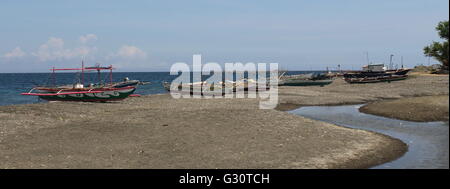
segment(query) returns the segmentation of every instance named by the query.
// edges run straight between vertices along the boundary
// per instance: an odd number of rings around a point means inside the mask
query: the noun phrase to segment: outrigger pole
[[[74,70],[72,71],[80,70],[82,74],[81,75],[82,84],[84,85],[84,71],[86,70],[91,71],[96,70],[100,75],[100,71],[103,70],[110,70],[109,76],[110,78],[110,84],[113,85],[113,75],[112,70],[114,69],[112,65],[111,65],[107,67],[99,67],[101,66],[93,67],[84,67],[84,62],[82,62],[82,67],[80,68],[62,68],[58,69],[53,67],[52,69],[51,69],[55,77],[55,71],[69,71]]]

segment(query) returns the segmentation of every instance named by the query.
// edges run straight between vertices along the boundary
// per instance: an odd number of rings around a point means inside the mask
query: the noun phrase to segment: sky
[[[293,0],[276,1],[256,0],[182,0],[126,1],[104,0],[89,1],[85,0],[42,0],[36,1],[14,0],[0,0],[0,73],[11,72],[47,72],[50,67],[80,67],[82,58],[87,65],[112,65],[119,68],[115,71],[168,71],[171,65],[177,62],[192,64],[192,55],[201,54],[203,63],[216,62],[220,64],[237,62],[246,63],[279,63],[279,67],[286,70],[315,70],[336,69],[338,64],[343,69],[359,69],[367,63],[367,53],[370,62],[389,64],[389,55],[394,54],[394,64],[400,64],[402,58],[406,67],[437,62],[424,56],[422,48],[433,41],[440,41],[435,28],[438,22],[449,19],[449,0],[317,0],[313,1]]]

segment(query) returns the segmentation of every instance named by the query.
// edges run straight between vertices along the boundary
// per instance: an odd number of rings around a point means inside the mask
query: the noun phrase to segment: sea
[[[26,96],[20,94],[27,92],[34,87],[38,86],[49,85],[54,83],[57,85],[63,85],[76,83],[80,77],[79,73],[56,73],[54,78],[51,73],[0,73],[0,106],[18,104],[46,103],[35,96]],[[113,81],[116,82],[121,81],[127,77],[131,80],[139,80],[145,82],[150,82],[150,84],[144,85],[139,85],[135,93],[141,95],[162,94],[167,92],[162,85],[163,82],[169,82],[175,79],[178,75],[172,75],[168,72],[113,72]],[[97,73],[84,73],[84,84],[93,83],[98,83],[99,78]],[[325,71],[289,71],[287,75],[301,74],[312,73],[310,72],[321,73]],[[100,80],[109,82],[109,73],[102,73]],[[207,76],[202,79],[206,79]]]

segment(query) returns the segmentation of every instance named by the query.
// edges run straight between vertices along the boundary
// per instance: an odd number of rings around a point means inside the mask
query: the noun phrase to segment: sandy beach
[[[370,103],[360,108],[361,112],[397,119],[420,122],[441,121],[449,121],[449,95],[437,95],[439,96],[434,96],[412,97],[392,100],[388,100]]]
[[[407,97],[427,96],[448,95],[449,91],[449,75],[433,75],[429,74],[425,75],[419,74],[412,74],[408,79],[389,83],[353,84],[348,84],[341,79],[336,80],[331,84],[324,87],[310,87],[306,88],[298,87],[280,87],[280,103],[279,110],[288,110],[295,109],[302,106],[325,105],[365,104],[365,103],[383,100],[396,99]]]
[[[327,105],[358,104],[389,99],[400,99],[406,97],[448,95],[448,76],[424,76],[414,75],[407,80],[388,83],[366,84],[348,84],[340,79],[325,87],[280,87],[280,104],[276,110],[259,110],[257,99],[172,99],[169,94],[138,97],[115,103],[90,103],[62,102],[22,105],[0,106],[0,168],[366,168],[396,159],[407,150],[407,145],[396,139],[372,132],[342,127],[293,115],[283,111],[311,105]]]

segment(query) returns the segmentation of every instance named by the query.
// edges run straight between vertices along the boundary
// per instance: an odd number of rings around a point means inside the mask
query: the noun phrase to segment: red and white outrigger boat
[[[98,101],[102,102],[122,100],[132,95],[136,89],[136,85],[139,84],[139,81],[133,80],[126,80],[122,82],[113,83],[112,74],[112,70],[114,69],[111,65],[107,67],[102,67],[98,66],[92,67],[85,67],[83,62],[81,68],[74,68],[50,69],[52,72],[52,77],[53,85],[49,87],[48,86],[36,87],[32,89],[26,93],[21,93],[21,95],[37,96],[44,100],[53,101]],[[81,71],[81,75],[80,82],[70,85],[56,86],[56,71]],[[99,80],[99,84],[91,84],[87,86],[84,85],[84,71],[97,71]],[[109,83],[102,83],[101,81],[100,72],[103,70],[109,70]]]

